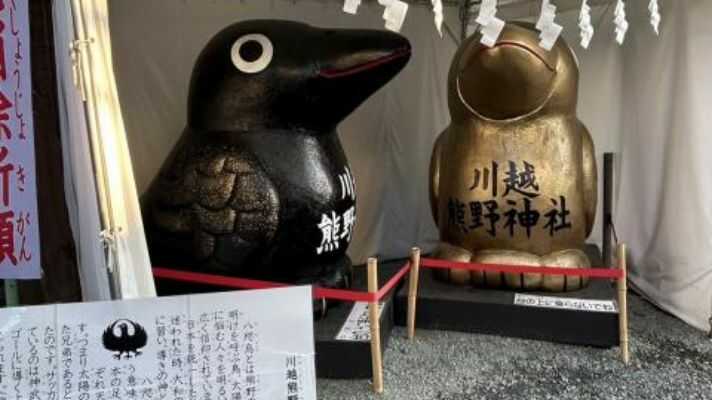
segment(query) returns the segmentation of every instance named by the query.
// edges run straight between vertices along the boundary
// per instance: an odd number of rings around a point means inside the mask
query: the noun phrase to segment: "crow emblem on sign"
[[[113,352],[116,359],[137,357],[142,354],[141,349],[146,346],[148,340],[147,333],[141,325],[132,321],[124,319],[120,319],[110,324],[104,332],[102,338],[103,346],[108,350]]]

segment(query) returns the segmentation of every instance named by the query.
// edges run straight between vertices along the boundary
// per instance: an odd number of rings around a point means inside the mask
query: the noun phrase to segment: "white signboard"
[[[0,400],[18,399],[129,400],[316,400],[311,290],[308,286],[275,289],[121,301],[18,308],[0,310]]]
[[[367,342],[371,340],[371,334],[370,327],[368,303],[364,302],[355,302],[349,315],[337,335],[335,340],[344,341],[363,341]],[[384,310],[385,303],[379,303],[379,319]]]
[[[29,0],[17,1],[0,0],[0,279],[40,279],[40,258],[34,142],[30,56],[29,16],[28,9]]]
[[[557,297],[522,294],[516,293],[513,304],[522,306],[561,309],[590,312],[618,313],[617,303],[612,300],[595,300]]]

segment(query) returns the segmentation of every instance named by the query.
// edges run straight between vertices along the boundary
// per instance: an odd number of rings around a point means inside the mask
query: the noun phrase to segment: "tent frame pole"
[[[604,163],[603,168],[603,216],[602,239],[602,251],[603,261],[605,266],[611,266],[613,263],[612,238],[612,210],[613,186],[614,153],[606,152],[603,156]]]

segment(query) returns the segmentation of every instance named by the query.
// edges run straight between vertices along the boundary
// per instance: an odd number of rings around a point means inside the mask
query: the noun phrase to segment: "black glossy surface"
[[[410,56],[410,44],[402,36],[388,32],[361,30],[325,30],[287,21],[257,20],[237,23],[223,30],[210,40],[198,58],[190,85],[188,126],[144,198],[144,221],[153,265],[209,271],[238,276],[289,282],[318,282],[327,286],[348,286],[347,273],[351,264],[346,252],[352,235],[344,227],[344,216],[355,204],[355,196],[341,184],[349,166],[336,131],[336,125],[405,66]],[[267,36],[274,49],[274,56],[266,69],[256,73],[244,73],[234,65],[231,57],[233,44],[242,36],[255,33]],[[322,243],[324,231],[318,227],[325,217],[339,217],[339,234],[331,249],[317,250]],[[249,61],[263,57],[249,40],[238,52]]]

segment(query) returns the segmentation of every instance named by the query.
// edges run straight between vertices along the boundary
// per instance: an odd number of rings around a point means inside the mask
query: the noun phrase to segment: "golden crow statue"
[[[502,264],[571,267],[589,267],[590,262],[582,250],[594,223],[597,197],[597,174],[594,148],[590,134],[576,115],[578,80],[577,60],[570,47],[560,38],[550,52],[538,46],[538,32],[529,24],[509,23],[493,48],[480,44],[480,34],[473,35],[462,44],[455,56],[449,73],[448,90],[451,125],[436,139],[431,162],[431,204],[442,242],[435,255],[440,258],[456,261]],[[439,278],[458,284],[533,290],[568,291],[580,289],[587,284],[587,279],[556,275],[484,273],[453,269],[440,271]]]

